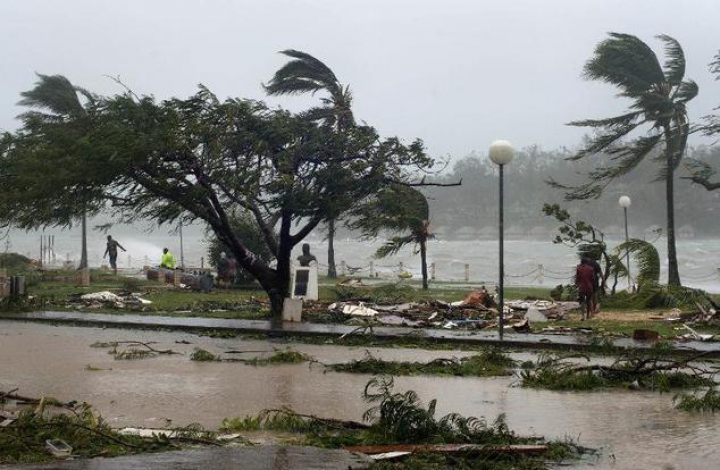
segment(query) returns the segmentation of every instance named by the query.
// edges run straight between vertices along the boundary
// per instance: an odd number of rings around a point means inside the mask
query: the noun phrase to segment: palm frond
[[[634,98],[650,89],[656,84],[661,83],[666,79],[656,55],[648,45],[635,36],[627,34],[610,33],[610,38],[599,43],[595,50],[594,56],[586,63],[583,74],[586,79],[593,80],[600,80],[616,86],[621,89],[620,95]]]
[[[389,240],[377,250],[375,254],[375,258],[382,258],[393,255],[400,251],[403,247],[409,244],[416,242],[416,237],[413,235],[403,236],[393,237]]]
[[[342,95],[342,88],[332,70],[321,61],[304,52],[293,50],[286,50],[281,53],[295,59],[288,62],[278,70],[268,84],[263,86],[269,95],[287,95],[307,93],[315,93],[322,90],[326,90],[332,95]]]
[[[20,93],[23,98],[18,104],[22,106],[44,110],[56,115],[63,116],[71,116],[83,113],[84,109],[79,100],[76,87],[65,77],[61,75],[50,75],[37,74],[38,80],[32,90]]]
[[[696,82],[689,80],[683,82],[679,84],[676,94],[676,98],[679,103],[686,103],[688,102],[697,96],[699,92],[699,88]]]
[[[677,40],[667,35],[660,35],[656,37],[665,43],[664,50],[666,58],[664,65],[665,73],[665,80],[672,85],[677,85],[681,83],[685,74],[686,63],[683,49]]]
[[[633,238],[628,241],[621,244],[616,248],[616,252],[621,259],[628,252],[633,256],[638,272],[636,276],[637,283],[641,286],[647,283],[658,283],[660,275],[660,260],[658,252],[654,245],[644,240],[636,239]]]

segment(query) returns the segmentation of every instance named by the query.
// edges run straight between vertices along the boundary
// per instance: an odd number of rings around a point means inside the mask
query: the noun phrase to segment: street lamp
[[[628,209],[631,205],[631,201],[630,197],[624,195],[619,198],[619,205],[623,208],[624,212],[625,234],[626,247],[628,248],[626,254],[626,264],[628,280],[628,289],[631,290],[630,262],[629,251],[629,246],[627,246],[629,241],[628,226]]]
[[[501,342],[503,338],[504,320],[504,238],[503,215],[503,186],[504,166],[510,162],[514,155],[515,151],[510,142],[503,140],[497,140],[491,144],[489,152],[489,159],[499,167],[499,338]]]

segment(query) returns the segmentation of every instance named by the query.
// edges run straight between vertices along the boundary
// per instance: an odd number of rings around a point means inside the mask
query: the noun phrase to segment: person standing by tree
[[[581,262],[576,269],[575,283],[579,293],[579,300],[583,313],[583,320],[590,318],[594,305],[593,301],[594,287],[596,276],[595,272],[588,258],[582,258]]]
[[[107,242],[105,254],[103,255],[103,259],[107,256],[109,256],[110,265],[113,271],[114,275],[117,275],[117,265],[118,247],[124,252],[127,250],[109,235],[107,237]]]

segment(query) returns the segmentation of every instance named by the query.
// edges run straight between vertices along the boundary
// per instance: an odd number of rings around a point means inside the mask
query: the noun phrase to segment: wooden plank
[[[428,445],[416,445],[409,444],[405,445],[393,445],[359,446],[348,447],[344,449],[353,452],[367,454],[369,455],[399,452],[408,453],[465,453],[488,454],[511,454],[534,455],[541,454],[547,451],[547,446],[541,445],[486,445],[464,444]]]

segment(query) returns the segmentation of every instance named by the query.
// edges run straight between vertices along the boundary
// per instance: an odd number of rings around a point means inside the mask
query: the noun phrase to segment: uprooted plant
[[[160,350],[153,347],[151,342],[146,343],[138,341],[117,341],[113,342],[96,342],[90,345],[92,348],[109,348],[108,354],[113,355],[115,360],[128,360],[141,359],[163,355],[179,355],[180,353],[169,349],[165,350]]]
[[[720,392],[714,386],[710,386],[703,394],[678,394],[674,397],[674,401],[677,408],[684,411],[699,412],[720,412]]]
[[[46,450],[46,440],[62,440],[72,447],[72,454],[76,457],[108,457],[129,454],[156,452],[179,449],[179,442],[189,442],[195,444],[218,445],[215,434],[208,432],[196,425],[175,430],[169,435],[156,435],[152,437],[144,437],[133,435],[124,435],[113,429],[87,404],[63,403],[48,397],[38,399],[19,396],[9,392],[5,393],[0,392],[0,402],[5,398],[11,398],[15,401],[27,405],[32,405],[31,409],[22,410],[12,422],[0,429],[0,463],[25,463],[49,461],[54,459]]]
[[[579,451],[578,447],[566,442],[547,442],[540,438],[527,438],[518,436],[508,428],[503,414],[490,425],[484,418],[466,417],[456,413],[450,413],[440,418],[436,417],[436,400],[432,400],[425,408],[415,391],[395,392],[393,378],[386,376],[370,380],[364,389],[363,398],[371,406],[363,416],[364,423],[319,418],[312,415],[303,415],[286,408],[279,410],[266,410],[254,417],[227,419],[223,422],[223,429],[235,431],[268,430],[282,431],[303,435],[298,442],[325,447],[345,447],[351,450],[363,452],[370,446],[408,446],[417,452],[410,458],[415,466],[408,467],[409,461],[389,462],[384,468],[452,468],[453,462],[461,463],[460,468],[486,469],[516,468],[521,469],[546,469],[546,462],[576,456]],[[542,455],[524,455],[502,452],[510,446],[535,444]],[[444,444],[465,446],[451,455],[433,455]],[[426,464],[439,465],[428,467],[417,466]]]
[[[703,357],[706,353],[701,353],[685,359],[678,359],[674,354],[671,345],[659,343],[648,350],[630,350],[623,352],[611,365],[588,364],[590,357],[580,354],[544,354],[539,357],[533,370],[523,370],[520,374],[522,386],[555,390],[591,390],[608,387],[653,390],[662,392],[680,388],[696,388],[713,384],[714,371],[710,370],[695,362]]]
[[[254,366],[263,366],[279,364],[295,364],[314,360],[313,358],[305,354],[291,348],[281,349],[274,349],[273,354],[266,357],[255,357],[246,359],[242,358],[229,358],[223,357],[219,354],[215,354],[200,348],[196,348],[190,356],[191,361],[202,362],[238,362]],[[238,354],[263,352],[265,351],[226,351],[226,354]]]
[[[505,354],[495,349],[487,349],[473,356],[458,358],[439,358],[426,363],[402,361],[386,361],[375,357],[368,350],[362,359],[344,363],[331,364],[326,367],[334,372],[362,373],[380,375],[433,375],[486,377],[512,375],[512,368],[516,365],[515,361]]]

